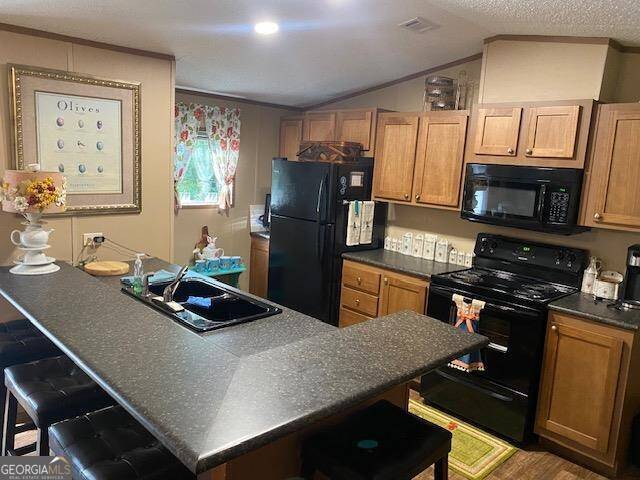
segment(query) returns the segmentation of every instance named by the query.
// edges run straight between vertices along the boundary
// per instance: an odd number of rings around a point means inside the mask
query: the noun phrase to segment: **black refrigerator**
[[[268,289],[268,299],[336,326],[338,322],[342,260],[341,256],[343,252],[381,248],[383,244],[386,204],[376,202],[372,242],[366,245],[346,246],[348,200],[370,200],[373,174],[373,159],[362,158],[350,163],[297,162],[276,158],[272,161],[271,216]]]

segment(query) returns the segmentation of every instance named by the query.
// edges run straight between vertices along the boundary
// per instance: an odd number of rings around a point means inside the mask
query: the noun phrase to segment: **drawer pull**
[[[557,332],[558,327],[556,325],[552,325],[551,328],[551,330],[555,332],[556,330]]]
[[[360,301],[361,300],[357,299],[355,301],[356,306],[359,306],[360,305]]]
[[[362,278],[361,277],[357,277],[357,281],[358,285],[360,285],[362,281]]]
[[[594,220],[596,221],[600,221],[602,217],[600,213],[595,213],[594,216]]]
[[[388,279],[386,276],[384,279],[384,283],[387,284],[388,284]]]
[[[409,199],[409,194],[404,194],[404,198],[407,199]]]
[[[510,147],[510,148],[507,149],[507,153],[511,155],[514,154],[514,149]]]

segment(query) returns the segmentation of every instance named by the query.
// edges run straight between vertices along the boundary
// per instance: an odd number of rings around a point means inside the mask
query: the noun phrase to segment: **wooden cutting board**
[[[127,263],[116,261],[95,261],[85,265],[84,269],[88,273],[95,276],[112,276],[123,275],[129,272],[129,266]]]

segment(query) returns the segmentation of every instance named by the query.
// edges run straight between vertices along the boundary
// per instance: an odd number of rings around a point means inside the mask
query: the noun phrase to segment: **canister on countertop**
[[[412,256],[417,257],[421,257],[423,252],[424,244],[424,235],[420,233],[415,235],[413,239],[413,243]]]
[[[407,232],[403,234],[402,244],[402,248],[401,253],[405,255],[412,255],[413,233],[411,232]]]
[[[425,235],[424,242],[423,252],[422,257],[427,260],[434,260],[435,256],[435,252],[437,237],[433,235]]]
[[[458,265],[464,266],[465,264],[466,253],[462,251],[458,251],[456,263]]]
[[[457,264],[458,254],[457,250],[454,248],[453,248],[449,251],[448,262],[448,263],[453,265]]]
[[[447,239],[441,238],[436,242],[435,261],[442,263],[447,263],[448,261],[449,243]]]

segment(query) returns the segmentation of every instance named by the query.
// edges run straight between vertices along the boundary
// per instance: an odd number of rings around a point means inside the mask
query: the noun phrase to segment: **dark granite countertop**
[[[381,249],[369,250],[343,253],[343,258],[398,272],[403,273],[421,278],[428,279],[433,275],[466,269],[467,267],[459,265],[451,265],[402,254],[397,252]]]
[[[116,278],[100,280],[63,263],[60,272],[34,277],[11,275],[6,268],[0,268],[0,293],[26,316],[139,421],[191,470],[200,473],[316,421],[338,412],[441,365],[465,352],[485,346],[487,339],[478,335],[465,334],[444,323],[415,313],[403,312],[339,330],[284,307],[282,314],[202,335],[197,334],[119,291]],[[148,271],[167,264],[147,261],[144,265]]]
[[[596,303],[592,295],[581,293],[576,293],[550,303],[548,307],[552,310],[579,316],[597,322],[629,330],[640,330],[640,310],[622,310],[607,306],[614,301],[600,301]]]
[[[267,240],[270,240],[270,232],[268,231],[264,231],[260,232],[252,232],[251,231],[250,236],[258,238],[263,238]]]

